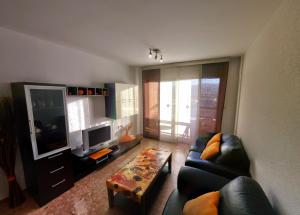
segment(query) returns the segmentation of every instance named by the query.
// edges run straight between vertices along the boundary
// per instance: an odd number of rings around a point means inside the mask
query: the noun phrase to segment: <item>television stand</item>
[[[129,150],[134,147],[141,142],[142,138],[141,136],[136,136],[136,138],[132,141],[124,143],[121,143],[117,144],[117,143],[113,144],[107,148],[105,148],[111,150],[111,151],[105,154],[104,152],[103,156],[99,156],[99,158],[93,157],[95,158],[90,158],[97,153],[101,154],[102,149],[97,151],[92,151],[91,153],[87,153],[83,155],[72,152],[72,157],[74,173],[75,179],[78,180],[85,176],[89,174],[101,166],[103,166],[115,159]]]

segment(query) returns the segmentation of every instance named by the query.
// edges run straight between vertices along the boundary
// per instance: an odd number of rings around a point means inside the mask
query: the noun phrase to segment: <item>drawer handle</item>
[[[53,188],[54,188],[59,185],[65,182],[66,180],[67,179],[63,179],[63,180],[53,185],[50,186]]]
[[[63,155],[63,153],[61,153],[51,156],[49,156],[48,159],[50,159]]]
[[[50,172],[50,174],[52,174],[60,170],[64,169],[64,166],[62,166],[54,170],[48,172]]]

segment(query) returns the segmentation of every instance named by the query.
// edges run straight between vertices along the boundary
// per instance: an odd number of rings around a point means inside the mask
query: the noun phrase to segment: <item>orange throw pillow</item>
[[[215,142],[211,144],[212,145],[206,146],[206,147],[203,151],[200,157],[202,160],[206,160],[212,158],[217,155],[220,151],[220,142]]]
[[[221,139],[222,133],[218,133],[216,134],[207,142],[206,147],[210,145],[215,142],[221,142]]]
[[[220,196],[220,192],[218,191],[214,191],[216,192],[210,192],[200,196],[194,199],[187,201],[184,206],[183,213],[185,215],[218,215],[218,207]]]

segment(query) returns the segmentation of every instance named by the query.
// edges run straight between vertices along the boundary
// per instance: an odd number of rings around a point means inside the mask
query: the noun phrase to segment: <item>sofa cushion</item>
[[[214,158],[217,157],[220,151],[220,142],[214,142],[211,144],[206,146],[206,147],[203,151],[200,157],[201,159],[205,160],[209,160]]]
[[[190,151],[194,151],[199,152],[201,153],[205,148],[207,144],[207,142],[217,133],[209,133],[211,134],[200,136],[198,137],[194,145],[193,143],[190,148]],[[221,143],[225,142],[226,140],[232,136],[232,134],[222,134],[221,141]]]
[[[200,150],[200,146],[199,148],[196,144],[192,144],[189,151],[202,152],[203,151],[205,147],[202,147]]]
[[[191,145],[190,151],[193,151],[200,152],[200,153],[205,149],[207,141],[209,141],[210,137],[208,136],[201,136],[197,138],[196,143]]]
[[[219,214],[222,215],[266,215],[266,214],[270,215],[274,214],[272,207],[267,198],[264,192],[258,183],[250,178],[249,177],[241,176],[230,182],[221,189],[221,196],[219,204]]]
[[[250,162],[246,153],[240,140],[237,136],[233,135],[223,135],[223,139],[224,141],[221,145],[221,152],[215,160],[214,162],[218,164],[221,164],[227,166],[232,167],[239,170],[245,171],[249,171]]]
[[[184,206],[183,210],[183,214],[186,215],[218,215],[218,207],[220,195],[220,192],[218,191],[214,191],[201,195],[194,199],[187,201]]]
[[[216,134],[207,142],[206,147],[211,145],[212,144],[216,142],[221,142],[222,138],[221,140],[222,136],[222,133],[218,133]]]
[[[239,170],[235,170],[234,168],[228,167],[221,164],[217,164],[213,162],[206,160],[204,160],[200,159],[200,157],[201,153],[192,151],[190,151],[187,157],[185,164],[187,166],[194,167],[200,169],[228,178],[232,179],[238,176],[243,175],[247,175],[248,177],[249,173],[248,172],[244,172]]]
[[[226,133],[222,133],[222,142],[224,142],[233,136],[234,136],[236,135]]]

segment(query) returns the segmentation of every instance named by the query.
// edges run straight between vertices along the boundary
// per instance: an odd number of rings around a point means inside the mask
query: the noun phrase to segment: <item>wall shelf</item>
[[[67,96],[108,96],[108,92],[107,88],[91,87],[82,87],[72,86],[68,86],[67,89]]]

